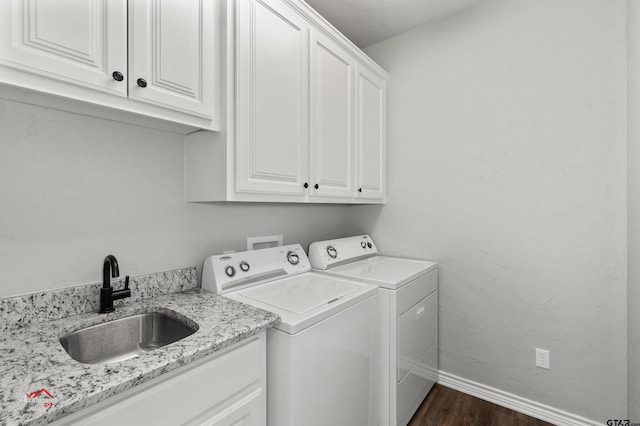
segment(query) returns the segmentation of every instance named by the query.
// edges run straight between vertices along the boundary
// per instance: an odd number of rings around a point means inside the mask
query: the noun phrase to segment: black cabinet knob
[[[315,184],[314,187],[316,190],[319,189],[319,185],[317,184]]]
[[[145,79],[139,78],[138,77],[137,82],[138,86],[142,88],[143,88],[147,87],[147,83]]]
[[[307,182],[305,182],[303,186],[305,189],[309,187],[307,186],[309,186]]]
[[[121,81],[123,81],[124,77],[122,73],[118,71],[114,71],[112,74],[113,79],[120,82]]]
[[[362,188],[359,188],[358,191],[359,192],[361,193],[362,192]]]

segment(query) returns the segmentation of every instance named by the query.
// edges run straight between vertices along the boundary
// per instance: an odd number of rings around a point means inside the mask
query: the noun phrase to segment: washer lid
[[[336,314],[348,308],[369,297],[377,297],[378,287],[374,285],[313,272],[308,272],[288,277],[227,293],[223,296],[275,313],[280,316],[281,321],[273,327],[290,335],[295,334]]]
[[[350,278],[364,280],[378,285],[385,288],[396,289],[409,282],[421,275],[433,269],[438,265],[434,262],[397,258],[382,256],[376,256],[370,258],[334,268],[327,271],[337,275],[344,276]]]
[[[243,295],[248,298],[297,314],[305,313],[360,289],[361,287],[354,283],[335,280],[312,274],[304,274],[294,279],[254,287],[244,291]]]

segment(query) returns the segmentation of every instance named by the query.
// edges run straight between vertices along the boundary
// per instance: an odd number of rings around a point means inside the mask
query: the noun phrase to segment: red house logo
[[[27,396],[27,398],[36,398],[44,396],[46,396],[49,398],[54,398],[52,394],[47,390],[45,388],[39,389],[41,390],[30,392]]]
[[[26,400],[30,402],[37,403],[43,402],[43,407],[50,408],[54,405],[54,401],[50,401],[47,399],[53,399],[54,397],[47,389],[43,388],[37,391],[33,391],[26,395]]]

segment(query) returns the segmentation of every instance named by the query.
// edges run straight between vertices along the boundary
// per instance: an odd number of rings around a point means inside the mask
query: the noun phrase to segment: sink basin
[[[75,331],[60,338],[60,342],[68,354],[76,361],[87,364],[112,363],[136,357],[163,346],[173,343],[191,335],[197,331],[198,327],[196,323],[181,320],[162,312],[151,312],[123,318],[92,326]]]

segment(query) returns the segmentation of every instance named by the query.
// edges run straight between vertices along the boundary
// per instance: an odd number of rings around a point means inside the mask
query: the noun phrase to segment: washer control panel
[[[309,248],[309,257],[312,267],[316,269],[326,269],[368,257],[374,256],[378,254],[377,248],[371,238],[367,235],[360,235],[362,236],[351,237],[333,240],[321,241],[312,243]]]
[[[242,252],[210,256],[206,258],[203,264],[202,281],[202,288],[209,291],[219,293],[253,285],[272,279],[310,271],[310,261],[299,243],[289,246],[285,246]]]

